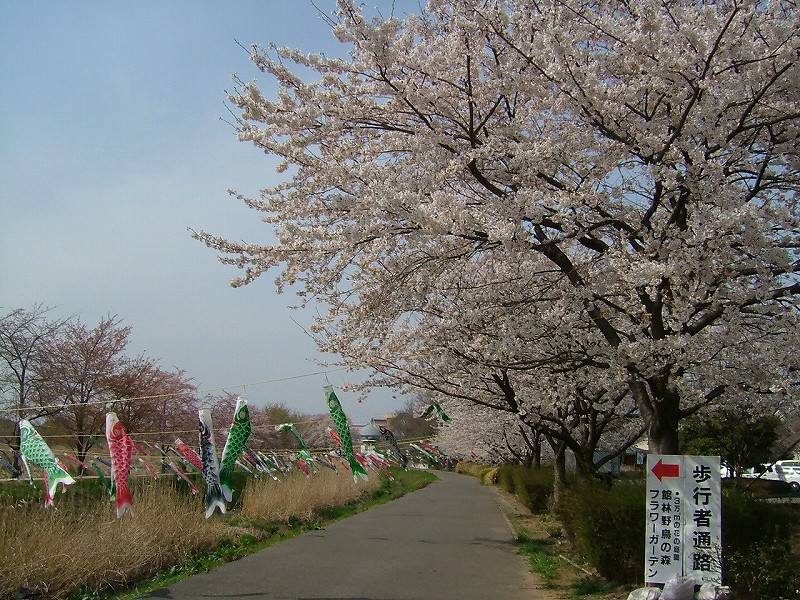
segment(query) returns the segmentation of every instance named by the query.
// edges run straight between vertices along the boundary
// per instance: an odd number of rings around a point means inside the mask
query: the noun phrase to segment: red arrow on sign
[[[680,464],[664,464],[661,458],[652,468],[652,472],[661,482],[663,477],[676,478],[680,477]]]

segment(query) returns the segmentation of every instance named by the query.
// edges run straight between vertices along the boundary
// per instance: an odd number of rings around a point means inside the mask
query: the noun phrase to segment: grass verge
[[[532,571],[540,576],[546,586],[552,587],[555,580],[558,574],[558,570],[562,563],[555,555],[553,541],[534,536],[531,532],[523,528],[518,528],[516,535],[516,541],[518,548],[518,553],[526,556]]]
[[[567,598],[574,598],[584,600],[618,600],[626,597],[629,591],[604,580],[591,570],[584,557],[577,553],[564,532],[563,525],[554,514],[548,513],[534,514],[513,494],[507,492],[498,486],[498,492],[503,500],[500,505],[504,507],[509,524],[514,532],[518,553],[526,558],[532,572],[540,581],[539,592],[543,600],[563,600]]]

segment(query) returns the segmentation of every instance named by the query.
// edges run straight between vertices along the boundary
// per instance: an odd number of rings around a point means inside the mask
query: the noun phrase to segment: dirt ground
[[[514,531],[526,530],[533,538],[553,540],[553,555],[560,563],[556,576],[552,582],[546,582],[534,572],[534,576],[540,581],[537,589],[544,600],[584,599],[589,600],[626,600],[633,588],[621,587],[608,593],[579,596],[575,596],[572,584],[580,579],[596,576],[588,565],[582,563],[565,537],[559,534],[561,530],[560,523],[549,515],[534,515],[518,501],[516,497],[496,487],[500,505]]]

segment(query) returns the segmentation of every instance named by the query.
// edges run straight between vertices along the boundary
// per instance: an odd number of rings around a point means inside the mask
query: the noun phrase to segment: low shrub
[[[593,481],[575,483],[566,489],[559,510],[559,515],[567,535],[580,553],[586,557],[599,574],[607,580],[619,584],[635,583],[641,581],[644,569],[644,557],[643,546],[645,526],[645,489],[642,481],[621,481],[611,487]]]
[[[528,477],[526,472],[522,469],[518,468],[514,468],[511,474],[511,478],[513,483],[515,493],[519,501],[533,512],[531,494],[527,484]]]
[[[537,514],[548,511],[553,491],[553,471],[550,466],[539,468],[529,468],[519,464],[508,464],[499,467],[496,474],[497,485],[509,492],[515,494],[522,504],[526,506],[533,513]]]
[[[738,489],[744,492],[772,496],[785,496],[792,495],[793,491],[791,484],[785,481],[753,478],[724,478],[723,483],[724,489]]]
[[[502,489],[510,493],[515,493],[515,490],[513,478],[513,472],[516,465],[507,464],[498,467],[496,478],[496,484]]]
[[[496,481],[498,467],[479,463],[467,462],[462,461],[455,466],[455,471],[458,473],[465,474],[478,478],[484,485],[493,485]]]
[[[746,550],[723,553],[724,579],[730,586],[736,600],[762,600],[766,598],[773,600],[795,600],[800,597],[800,573],[798,567],[800,557],[793,553],[788,540],[777,540],[773,542],[753,542]]]
[[[722,525],[723,547],[723,579],[732,589],[737,600],[756,600],[764,598],[775,600],[795,600],[800,597],[800,572],[797,567],[800,562],[800,511],[796,505],[767,503],[763,496],[735,486],[724,490]]]
[[[731,587],[737,600],[784,599],[800,597],[800,573],[797,568],[800,558],[800,506],[768,503],[763,495],[726,483],[722,505],[723,581]],[[628,480],[609,486],[596,482],[577,483],[567,488],[558,514],[568,536],[578,550],[605,579],[620,584],[641,583],[644,569],[645,490],[643,481]]]
[[[486,485],[494,485],[496,482],[498,470],[498,467],[492,467],[483,473],[480,478],[481,482]]]

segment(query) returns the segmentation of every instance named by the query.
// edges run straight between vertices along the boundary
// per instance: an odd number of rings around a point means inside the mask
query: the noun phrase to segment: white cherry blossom
[[[501,412],[503,416],[533,427],[534,419],[571,415],[582,394],[602,405],[622,394],[615,419],[627,419],[633,404],[656,452],[676,453],[679,419],[716,402],[797,403],[798,298],[800,83],[800,15],[792,2],[776,0],[756,3],[635,0],[627,2],[431,0],[421,14],[404,19],[368,20],[352,2],[341,0],[335,36],[351,48],[348,61],[288,49],[254,50],[253,63],[279,85],[275,98],[267,98],[255,83],[242,83],[230,100],[240,109],[239,138],[281,159],[286,181],[254,198],[242,198],[275,230],[276,244],[236,242],[201,231],[195,235],[243,272],[232,284],[241,286],[274,269],[278,288],[299,282],[305,296],[329,307],[313,328],[322,350],[338,353],[345,365],[377,371],[367,385],[382,383],[419,387]],[[509,406],[508,388],[520,399]]]

